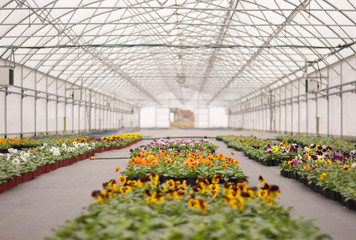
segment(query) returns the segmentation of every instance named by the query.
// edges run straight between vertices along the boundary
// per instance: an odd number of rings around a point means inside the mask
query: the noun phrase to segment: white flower
[[[56,156],[60,156],[61,154],[59,150],[55,150],[54,152],[53,150],[53,155]]]
[[[14,158],[12,161],[12,165],[13,164],[18,166],[20,164],[20,160],[18,158]]]
[[[70,147],[66,150],[69,152],[72,152],[76,150],[74,149],[76,148]]]
[[[24,151],[20,153],[22,157],[27,158],[31,155],[29,154],[31,153],[25,152]]]
[[[19,157],[23,160],[21,161],[27,162],[27,158],[23,156],[21,156]]]
[[[9,161],[11,157],[11,154],[7,154],[7,161]]]
[[[355,162],[351,164],[351,168],[356,168],[356,162]]]
[[[9,148],[8,151],[9,153],[13,153],[13,154],[17,153],[17,149]]]

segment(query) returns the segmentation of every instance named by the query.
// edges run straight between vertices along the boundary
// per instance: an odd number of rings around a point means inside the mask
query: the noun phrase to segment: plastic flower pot
[[[26,172],[21,174],[22,182],[23,183],[29,181],[29,172]]]
[[[30,179],[28,180],[32,180],[35,179],[36,175],[36,170],[33,171],[28,173],[31,173],[29,175]]]
[[[301,178],[301,182],[305,185],[308,186],[308,179],[306,178]]]
[[[60,162],[62,161],[56,161],[54,165],[55,165],[55,169],[58,169],[60,166]]]
[[[175,181],[180,181],[181,183],[184,179],[185,178],[176,177],[171,178]]]
[[[51,167],[50,164],[43,165],[45,166],[45,173],[47,173],[51,171]]]
[[[331,199],[332,199],[341,203],[341,196],[340,192],[334,191],[335,190],[330,190]]]
[[[196,178],[194,177],[188,177],[186,178],[187,184],[188,185],[193,186],[195,184]],[[209,182],[211,182],[210,180]]]
[[[0,193],[1,193],[7,190],[7,181],[3,182],[0,184]]]
[[[36,176],[38,176],[42,174],[42,166],[37,166],[35,172],[36,172]]]
[[[55,162],[50,164],[49,163],[50,169],[50,171],[54,171],[56,168],[56,163]]]
[[[161,183],[161,184],[165,183],[166,180],[171,179],[171,177],[164,176],[160,176],[159,179],[159,180]]]
[[[10,178],[12,179],[8,179],[7,184],[8,182],[7,187],[7,189],[10,189],[14,187],[14,185],[15,187],[17,183],[16,182],[16,178],[14,177]]]
[[[329,188],[325,188],[321,190],[322,195],[328,198],[331,198],[330,189]]]

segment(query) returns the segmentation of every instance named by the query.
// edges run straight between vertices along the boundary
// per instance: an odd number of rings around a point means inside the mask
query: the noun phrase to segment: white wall
[[[195,128],[209,128],[209,109],[207,108],[195,108],[194,111],[194,124]]]
[[[71,91],[66,88],[72,87],[70,83],[51,77],[39,72],[33,71],[29,68],[21,66],[17,66],[14,70],[14,86],[8,86],[9,95],[4,94],[5,88],[0,88],[0,137],[9,136],[11,137],[53,134],[72,133],[94,130],[116,129],[123,127],[136,127],[139,125],[138,118],[138,113],[131,114],[131,107],[123,103],[114,109],[112,106],[107,107],[106,104],[110,99],[106,96],[83,89],[83,97],[80,107],[78,101],[73,104],[72,100],[68,98],[66,103],[64,102],[65,96],[70,97]],[[91,93],[92,97],[91,118],[89,114],[90,110],[89,102]],[[47,102],[47,93],[53,94],[59,96],[58,102],[56,96],[50,96]],[[21,96],[21,85],[24,89],[24,97]],[[37,92],[37,99],[35,99],[35,90],[43,92]],[[124,108],[126,112],[120,112],[120,108]],[[0,66],[5,64],[0,61]],[[88,101],[86,106],[84,100]]]
[[[222,107],[213,107],[209,108],[209,127],[212,128],[227,128],[228,126],[228,116],[226,113],[226,109]]]
[[[273,98],[276,103],[272,110],[272,129],[270,127],[270,109],[269,105],[265,105],[262,109],[257,109],[243,113],[241,106],[234,106],[233,112],[241,112],[238,114],[229,115],[229,127],[261,130],[275,130],[279,132],[310,134],[315,135],[317,132],[317,117],[319,117],[319,134],[323,135],[346,136],[356,136],[356,85],[350,85],[342,87],[342,90],[353,89],[354,92],[343,93],[341,95],[332,95],[328,97],[322,97],[321,93],[316,94],[321,98],[313,99],[316,95],[313,93],[309,93],[306,99],[303,95],[305,94],[305,81],[303,77],[297,80],[272,91]],[[356,81],[356,57],[353,56],[321,70],[322,76],[329,76],[329,87],[345,83]],[[262,106],[258,98],[251,100],[250,105]],[[326,88],[327,84],[327,80],[323,78],[323,85],[321,89]],[[292,97],[300,96],[300,102],[295,98],[293,104],[290,99]],[[334,93],[340,89],[330,89],[328,93]]]
[[[194,120],[195,128],[227,128],[228,124],[228,115],[227,115],[224,107],[212,107],[210,108],[196,108],[193,110],[194,114]],[[140,128],[170,128],[170,109],[168,108],[144,107],[140,108]]]
[[[154,107],[146,107],[140,109],[140,127],[143,128],[155,128],[156,126],[156,108]]]

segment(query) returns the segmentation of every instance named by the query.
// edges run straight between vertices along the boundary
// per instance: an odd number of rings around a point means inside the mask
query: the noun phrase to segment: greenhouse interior
[[[49,0],[1,0],[0,8],[0,240],[35,239],[59,240],[68,239],[178,239],[249,239],[354,239],[356,230],[356,0],[270,0],[83,0],[79,1]]]

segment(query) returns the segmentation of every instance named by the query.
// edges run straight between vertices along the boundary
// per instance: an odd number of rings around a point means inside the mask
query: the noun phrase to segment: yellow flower
[[[158,190],[155,192],[150,192],[145,194],[148,195],[148,198],[146,199],[147,203],[159,203],[163,201],[164,200],[164,196],[163,193]]]
[[[140,178],[137,182],[138,187],[143,188],[145,188],[147,184],[147,182],[142,182]]]
[[[104,200],[103,195],[100,191],[94,191],[93,190],[92,195],[93,200],[95,200],[102,204],[103,202],[104,204]]]
[[[118,179],[120,183],[125,184],[127,179],[127,177],[125,176],[119,176]]]
[[[170,180],[166,180],[166,185],[172,188],[175,188],[175,181],[172,179],[168,179]]]
[[[122,195],[124,195],[131,190],[131,187],[127,185],[123,186],[122,185],[119,189],[119,191],[120,191]]]
[[[258,194],[256,195],[262,199],[262,200],[266,200],[268,195],[268,190],[266,189],[259,189],[260,190],[257,190],[256,194]]]
[[[244,198],[243,197],[239,197],[237,200],[237,204],[238,204],[240,210],[242,211],[244,208]]]
[[[193,198],[189,198],[188,202],[188,206],[192,208],[196,208],[196,205],[200,204],[199,203],[199,201]]]
[[[152,172],[149,177],[150,177],[151,184],[154,186],[157,186],[158,184],[159,176],[156,174]]]
[[[124,185],[127,185],[131,187],[133,187],[137,186],[137,181],[135,180],[127,180],[126,184]]]
[[[187,189],[187,181],[185,180],[183,180],[182,184],[185,189]]]
[[[325,178],[326,173],[325,172],[321,174],[319,180],[323,180],[324,176]]]
[[[203,199],[199,199],[189,198],[188,201],[188,205],[189,207],[197,209],[202,211],[203,214],[206,214],[207,212],[207,205],[204,201]]]
[[[222,175],[214,175],[213,180],[212,178],[212,183],[216,184],[219,183],[219,182],[222,177]]]
[[[264,184],[265,183],[265,179],[261,176],[260,175],[258,180],[260,184]]]
[[[209,187],[209,194],[213,197],[215,197],[218,193],[219,185],[217,184],[210,184]]]
[[[344,165],[343,168],[343,170],[347,170],[351,169],[349,165]]]

